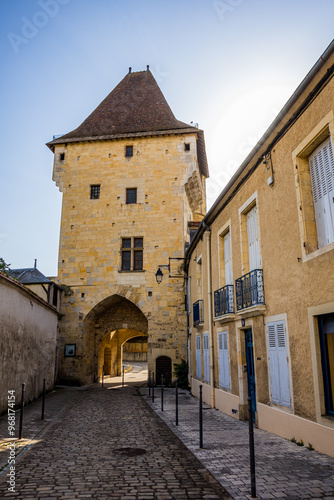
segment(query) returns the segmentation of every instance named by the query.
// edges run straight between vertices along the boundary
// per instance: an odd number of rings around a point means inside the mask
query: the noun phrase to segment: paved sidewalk
[[[209,500],[228,500],[230,497],[219,483],[204,467],[149,407],[141,396],[137,387],[130,384],[124,388],[106,382],[104,388],[96,384],[80,390],[73,390],[63,409],[39,434],[35,443],[22,453],[15,463],[15,493],[8,491],[7,477],[8,469],[0,475],[0,499],[15,498],[25,500],[95,499],[100,500],[170,500],[174,499]],[[40,402],[35,405],[39,414]]]
[[[250,498],[250,479],[248,422],[242,422],[203,404],[203,439],[204,449],[199,449],[199,401],[184,390],[179,390],[179,427],[175,426],[175,389],[164,389],[164,412],[161,411],[160,389],[155,388],[155,401],[153,405],[148,395],[148,388],[142,388],[141,392],[148,403],[170,428],[236,500],[245,500]],[[322,454],[298,446],[290,441],[255,428],[256,489],[258,499],[285,499],[293,500],[316,499],[334,500],[334,459]]]

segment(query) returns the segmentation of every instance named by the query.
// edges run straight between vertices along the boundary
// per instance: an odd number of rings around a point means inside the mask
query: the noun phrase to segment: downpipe
[[[213,333],[212,310],[212,300],[211,265],[211,233],[210,229],[206,225],[206,229],[205,233],[206,237],[207,263],[207,275],[208,299],[209,339],[209,364],[210,376],[211,398],[211,404],[212,408],[215,408],[215,398],[214,375],[214,352]]]

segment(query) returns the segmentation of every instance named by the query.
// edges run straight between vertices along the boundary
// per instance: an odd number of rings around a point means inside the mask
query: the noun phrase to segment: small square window
[[[137,188],[130,188],[126,189],[126,204],[136,204],[137,202]]]
[[[190,151],[190,143],[186,143],[184,144],[185,148],[185,151]]]
[[[64,161],[65,159],[65,153],[60,153],[59,156],[59,161]]]
[[[133,155],[133,146],[131,145],[125,147],[125,156],[128,157],[132,157]]]
[[[91,185],[90,188],[90,198],[93,199],[99,199],[100,195],[100,185]]]

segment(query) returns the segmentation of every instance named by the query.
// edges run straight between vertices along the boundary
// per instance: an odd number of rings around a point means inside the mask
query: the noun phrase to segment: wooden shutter
[[[334,178],[334,161],[331,140],[330,138],[325,141],[310,155],[309,162],[315,215],[318,243],[318,247],[320,248],[334,242]]]
[[[249,260],[249,269],[250,271],[261,268],[260,250],[259,243],[258,229],[257,216],[257,208],[255,205],[247,214],[247,234],[248,238]]]
[[[204,379],[206,382],[210,382],[210,378],[209,361],[209,343],[208,334],[204,334],[203,337],[203,346],[204,366]]]
[[[228,231],[224,236],[224,249],[225,271],[225,285],[233,284],[232,283],[232,276],[231,255],[231,242],[230,231]]]
[[[219,384],[221,387],[229,389],[230,387],[230,376],[229,367],[228,344],[228,336],[227,332],[218,332],[218,342],[219,364]]]
[[[201,379],[202,377],[201,362],[201,340],[200,336],[196,336],[196,375],[198,379]]]
[[[285,406],[290,406],[290,394],[289,373],[287,357],[287,352],[285,330],[285,326],[284,321],[280,321],[267,324],[268,336],[269,357],[270,363],[270,370],[271,388],[272,402]]]

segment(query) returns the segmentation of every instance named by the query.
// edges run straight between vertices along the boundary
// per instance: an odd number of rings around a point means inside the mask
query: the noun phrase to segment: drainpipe
[[[208,307],[209,329],[209,363],[210,375],[211,397],[211,405],[213,409],[215,406],[215,399],[214,376],[214,354],[213,333],[212,310],[212,300],[211,265],[211,232],[209,227],[205,226],[206,230],[205,233],[206,237],[207,251],[207,274],[208,296]]]

